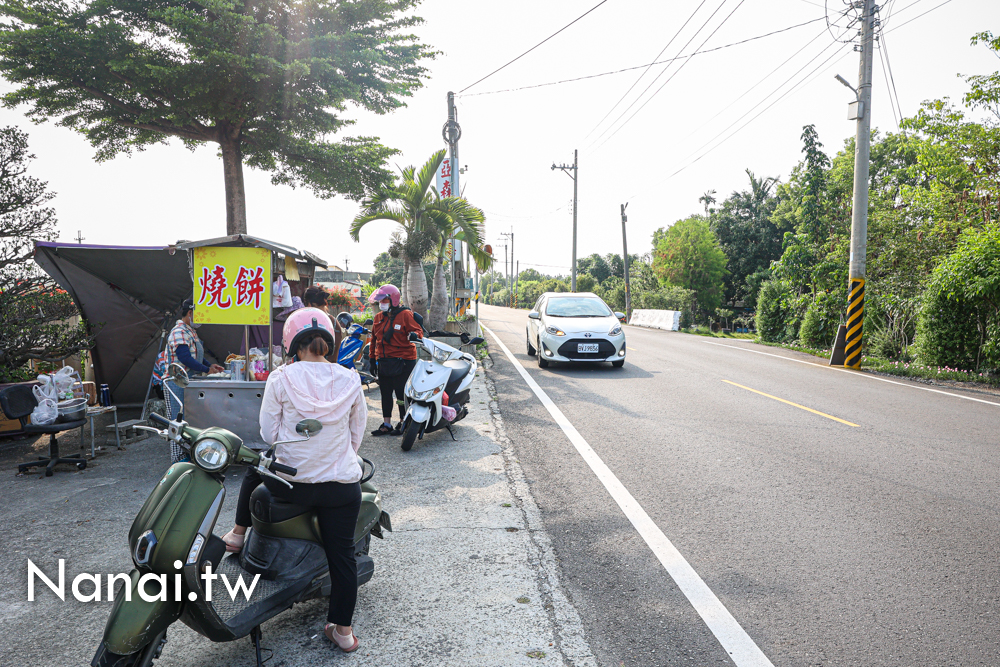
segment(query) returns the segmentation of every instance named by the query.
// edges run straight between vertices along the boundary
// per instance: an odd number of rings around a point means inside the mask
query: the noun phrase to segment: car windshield
[[[600,299],[591,297],[563,297],[550,299],[546,307],[546,315],[557,317],[604,317],[612,315],[611,311]]]

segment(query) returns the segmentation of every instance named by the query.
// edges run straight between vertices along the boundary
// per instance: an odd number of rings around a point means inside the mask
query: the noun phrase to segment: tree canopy
[[[308,0],[293,3],[271,0],[192,2],[185,0],[92,0],[74,3],[44,0],[22,0],[0,4],[0,73],[17,87],[2,98],[6,107],[28,106],[27,115],[35,121],[51,120],[82,133],[96,149],[96,160],[104,160],[177,137],[190,146],[208,142],[218,143],[223,160],[228,234],[247,232],[242,164],[272,173],[272,182],[309,187],[322,198],[341,193],[356,200],[392,179],[383,163],[395,152],[371,137],[347,137],[336,143],[327,139],[353,123],[343,116],[349,103],[380,115],[396,109],[420,84],[425,71],[420,62],[435,55],[407,31],[422,21],[406,14],[419,0]]]
[[[655,248],[653,267],[662,284],[693,290],[697,294],[698,308],[711,313],[722,303],[723,279],[726,274],[727,257],[720,247],[717,238],[702,215],[694,215],[677,222],[664,232],[658,230],[653,236],[659,240]]]

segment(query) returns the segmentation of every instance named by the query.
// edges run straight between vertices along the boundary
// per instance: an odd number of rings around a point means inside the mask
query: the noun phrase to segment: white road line
[[[856,377],[861,377],[919,390],[950,396],[957,398],[1000,407],[1000,403],[985,400],[953,393],[892,380],[867,373],[839,368],[787,357],[779,355],[741,347],[708,341],[701,341],[707,344],[725,347],[772,357],[825,369],[848,373]]]
[[[696,572],[556,405],[531,377],[497,335],[486,326],[481,325],[495,340],[522,377],[554,419],[661,563],[738,667],[774,667],[770,661]]]

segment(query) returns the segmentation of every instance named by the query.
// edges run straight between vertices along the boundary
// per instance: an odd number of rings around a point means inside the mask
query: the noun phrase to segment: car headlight
[[[224,444],[214,439],[208,438],[200,441],[195,445],[193,454],[198,465],[204,469],[210,471],[216,471],[225,467],[228,463],[229,453]]]
[[[550,325],[546,326],[546,332],[552,335],[559,336],[566,336],[565,332],[557,327]]]
[[[610,336],[619,336],[622,332],[622,328],[620,324],[615,324],[611,329],[608,334]]]

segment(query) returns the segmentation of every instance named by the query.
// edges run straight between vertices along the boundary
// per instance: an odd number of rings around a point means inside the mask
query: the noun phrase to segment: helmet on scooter
[[[380,287],[371,294],[367,300],[371,303],[378,303],[389,297],[392,307],[398,307],[400,302],[400,292],[398,288],[391,284],[385,284]]]
[[[347,312],[341,312],[336,316],[336,320],[339,325],[346,331],[353,323],[353,317]]]
[[[297,354],[300,343],[311,334],[318,332],[331,348],[334,342],[333,329],[333,323],[325,312],[317,308],[308,307],[297,310],[288,316],[283,328],[282,342],[289,357]]]

